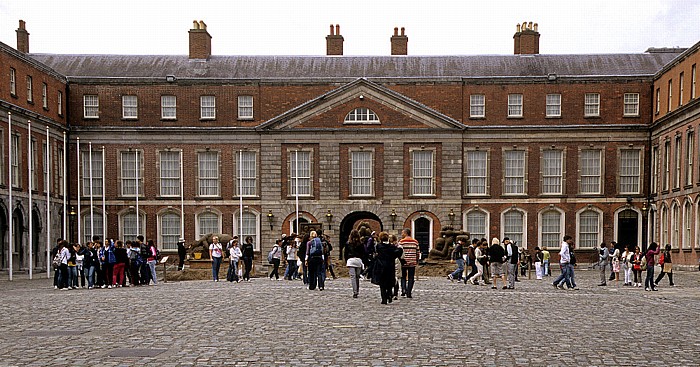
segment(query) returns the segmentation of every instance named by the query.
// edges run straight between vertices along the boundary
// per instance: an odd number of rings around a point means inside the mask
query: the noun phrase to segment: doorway
[[[356,229],[360,222],[364,221],[369,223],[370,228],[378,233],[383,230],[383,225],[378,216],[373,213],[365,211],[359,211],[350,213],[344,217],[340,224],[339,242],[337,247],[339,250],[339,259],[343,259],[344,254],[343,250],[349,238],[350,232],[354,229]]]
[[[431,221],[426,218],[419,218],[414,221],[414,238],[419,244],[420,250],[422,255],[422,259],[427,259],[429,254],[430,247],[430,243]]]
[[[635,210],[627,209],[618,214],[618,230],[617,243],[621,246],[639,245],[638,238],[638,214]]]

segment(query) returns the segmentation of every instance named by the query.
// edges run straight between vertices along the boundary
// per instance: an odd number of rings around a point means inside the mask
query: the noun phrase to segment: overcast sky
[[[650,47],[688,47],[700,41],[700,0],[518,0],[391,1],[387,0],[219,0],[121,0],[117,1],[73,0],[0,0],[0,41],[15,48],[18,19],[25,19],[30,36],[30,53],[97,54],[188,54],[188,31],[192,26],[192,20],[204,20],[212,37],[212,54],[217,55],[325,55],[325,40],[330,24],[340,24],[345,55],[388,55],[390,51],[389,39],[395,27],[406,27],[409,55],[512,54],[516,24],[531,21],[539,24],[540,52],[545,54],[598,53],[639,53]]]

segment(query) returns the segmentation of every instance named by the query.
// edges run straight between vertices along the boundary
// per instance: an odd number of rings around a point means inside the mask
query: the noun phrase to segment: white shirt
[[[215,257],[219,258],[222,257],[222,245],[219,243],[215,243],[217,244],[212,243],[209,247],[209,250],[213,251],[212,252],[212,256]]]

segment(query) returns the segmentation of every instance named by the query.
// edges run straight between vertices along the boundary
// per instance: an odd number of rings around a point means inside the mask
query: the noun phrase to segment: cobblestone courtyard
[[[622,286],[597,287],[598,272],[579,270],[576,274],[581,291],[554,290],[549,277],[542,281],[523,279],[514,290],[499,290],[450,282],[442,278],[423,278],[417,282],[413,300],[402,298],[390,305],[381,305],[378,288],[362,281],[360,297],[353,300],[348,278],[328,282],[325,291],[308,291],[298,282],[275,282],[262,278],[238,284],[208,281],[170,282],[148,287],[95,290],[58,291],[51,288],[49,279],[0,281],[0,324],[0,366],[64,366],[85,365],[114,366],[156,365],[175,366],[263,365],[316,366],[624,366],[700,366],[700,272],[676,272],[676,288],[671,288],[665,278],[658,293]]]

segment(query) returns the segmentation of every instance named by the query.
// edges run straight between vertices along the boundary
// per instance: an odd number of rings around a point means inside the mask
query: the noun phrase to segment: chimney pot
[[[398,27],[395,27],[394,30],[394,36],[398,36]]]
[[[211,36],[206,29],[206,24],[202,20],[198,21],[194,20],[193,23],[193,28],[189,32],[189,59],[208,59],[211,55]]]
[[[332,23],[330,26],[330,31],[329,35],[334,35],[334,27]]]
[[[343,55],[343,46],[344,38],[340,34],[340,26],[336,24],[334,30],[334,26],[332,23],[330,26],[330,34],[326,37],[326,41],[327,49],[326,55],[337,55],[335,56]]]
[[[404,36],[405,34],[405,28],[403,27],[401,27],[401,36]]]
[[[195,20],[193,20],[193,25],[192,29],[199,29],[199,23]]]
[[[398,34],[398,27],[394,27],[394,35],[390,38],[391,44],[391,55],[407,55],[407,46],[408,38],[405,34],[405,28],[401,26],[401,35]]]
[[[516,33],[522,32],[521,31],[521,26],[522,25],[518,24],[516,26]]]
[[[528,25],[528,29],[531,30],[532,30],[533,24],[533,22],[529,22]]]
[[[340,27],[337,23],[335,27],[336,29],[336,35],[340,35]]]
[[[29,53],[29,34],[26,30],[26,24],[24,20],[19,20],[19,26],[16,31],[17,41],[17,51],[24,53]]]
[[[514,54],[539,54],[539,41],[540,35],[537,30],[539,24],[531,22],[523,22],[519,27],[515,26],[519,31],[513,36],[514,40]]]
[[[201,20],[199,21],[200,29],[205,30],[206,30],[206,24]]]
[[[537,32],[538,32],[538,24],[536,23],[534,23],[534,31]]]

